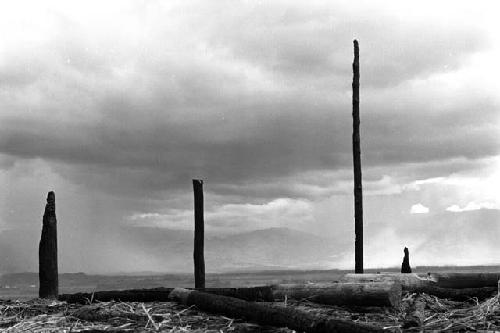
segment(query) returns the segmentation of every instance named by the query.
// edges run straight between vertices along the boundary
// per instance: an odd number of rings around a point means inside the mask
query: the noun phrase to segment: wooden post
[[[354,48],[353,77],[352,88],[353,92],[352,99],[352,105],[353,109],[352,113],[353,119],[353,133],[352,137],[353,149],[354,188],[355,223],[355,273],[363,273],[363,214],[362,191],[362,181],[360,143],[360,139],[359,128],[360,124],[359,109],[359,81],[360,77],[359,70],[359,51],[358,40],[353,40]]]
[[[43,222],[41,238],[39,245],[39,298],[52,298],[57,299],[58,295],[58,273],[57,250],[57,223],[55,211],[55,195],[52,191],[48,193],[46,206],[43,218]]]
[[[193,255],[194,261],[195,288],[205,288],[205,272],[204,249],[204,215],[203,182],[202,180],[193,179],[194,201],[195,230],[194,233],[194,251]]]

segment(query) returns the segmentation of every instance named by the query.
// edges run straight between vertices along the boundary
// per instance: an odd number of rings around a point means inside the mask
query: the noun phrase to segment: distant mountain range
[[[307,233],[286,228],[271,228],[235,234],[230,234],[219,236],[207,233],[205,244],[205,256],[207,271],[264,270],[269,269],[296,268],[307,269],[324,268],[324,263],[331,255],[336,253],[336,246],[327,239]],[[147,267],[146,271],[171,272],[190,272],[192,268],[193,236],[192,231],[142,227],[125,227],[120,229],[108,239],[106,244],[107,248],[127,249],[123,253],[123,258],[116,258],[115,261],[127,261],[128,267],[136,267],[127,254],[131,253],[140,258],[148,258],[154,267]],[[37,271],[37,250],[39,231],[10,230],[0,233],[0,273],[27,271]],[[80,249],[105,256],[109,254],[107,249],[99,250],[95,244],[89,244],[89,249]],[[70,260],[64,257],[69,249],[60,248],[60,264]],[[71,268],[68,271],[85,271],[85,269]],[[127,273],[131,269],[123,269],[122,273]],[[71,247],[70,251],[76,250]],[[145,270],[139,268],[135,270]]]
[[[205,243],[205,256],[207,271],[261,270],[267,269],[294,268],[311,269],[324,267],[324,263],[335,251],[335,246],[328,239],[303,232],[286,228],[270,228],[266,229],[221,236],[207,235]],[[164,259],[166,265],[180,271],[191,271],[192,267],[193,236],[192,232],[154,228],[134,228],[134,232],[128,232],[127,235],[133,235],[133,239],[127,239],[128,243],[143,251],[147,248],[147,254]]]
[[[410,250],[410,262],[411,266],[432,265],[448,266],[455,265],[494,265],[500,263],[500,243],[498,239],[500,232],[500,210],[483,210],[456,213],[446,212],[435,214],[416,214],[403,221],[391,222],[380,224],[372,223],[367,219],[365,231],[365,260],[368,266],[399,267],[403,248],[408,240],[418,240]],[[193,231],[131,226],[116,228],[110,231],[86,235],[72,235],[73,239],[61,238],[59,257],[60,272],[113,273],[123,274],[142,271],[165,273],[192,272]],[[214,272],[295,269],[326,269],[351,267],[354,235],[332,234],[321,236],[286,228],[270,228],[235,234],[217,235],[213,233],[206,233],[205,249],[206,271]],[[38,271],[38,245],[40,231],[35,228],[28,230],[5,230],[0,232],[0,273]]]

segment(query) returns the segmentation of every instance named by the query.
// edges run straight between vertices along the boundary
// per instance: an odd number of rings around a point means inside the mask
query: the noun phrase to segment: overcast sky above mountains
[[[144,253],[132,247],[135,226],[193,230],[191,178],[205,179],[207,231],[216,234],[231,234],[282,226],[332,239],[340,248],[325,266],[349,268],[353,250],[340,245],[353,238],[351,122],[352,39],[359,39],[361,63],[361,131],[366,233],[365,243],[370,252],[365,261],[366,267],[397,265],[405,244],[419,265],[436,264],[436,250],[450,263],[500,263],[491,256],[500,253],[500,243],[485,240],[498,230],[500,202],[500,25],[496,15],[500,6],[494,1],[422,1],[406,5],[400,1],[212,1],[136,1],[20,1],[0,4],[0,237],[2,249],[25,248],[25,254],[10,253],[8,260],[28,263],[15,269],[35,270],[37,244],[29,237],[11,237],[7,235],[39,233],[47,191],[55,190],[60,242],[61,270],[128,270],[127,257],[141,263],[140,270],[169,266],[157,258],[158,239],[143,243]],[[451,236],[440,229],[451,221],[459,221],[462,236]],[[447,250],[443,244],[459,244],[461,250]],[[462,254],[457,259],[445,251]],[[118,237],[124,229],[128,237]]]

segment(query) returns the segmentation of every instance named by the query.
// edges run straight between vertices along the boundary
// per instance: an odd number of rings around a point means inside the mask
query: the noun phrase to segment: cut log
[[[497,287],[468,288],[457,289],[449,288],[444,288],[431,285],[413,289],[411,292],[418,293],[424,293],[435,296],[441,298],[445,298],[450,299],[456,301],[468,301],[475,298],[482,300],[489,298],[493,296],[497,293]]]
[[[270,325],[280,327],[284,327],[301,332],[325,333],[340,332],[380,332],[384,331],[380,328],[365,324],[340,319],[336,319],[323,315],[315,315],[289,307],[285,307],[262,303],[249,302],[235,298],[178,288],[173,290],[170,295],[171,299],[187,306],[195,305],[198,309],[209,312],[221,314],[234,318],[240,318],[263,325]]]
[[[84,293],[66,294],[60,295],[58,299],[70,303],[74,303],[85,304],[94,301],[108,302],[113,300],[127,302],[162,302],[169,301],[168,297],[170,293],[174,288],[154,288],[150,289],[138,289],[126,290],[104,291],[97,291],[93,293]],[[250,301],[265,301],[270,302],[274,300],[271,287],[267,286],[262,287],[240,288],[206,288],[201,290],[210,293],[238,298]]]
[[[444,288],[457,288],[455,289],[469,288],[498,287],[498,282],[500,277],[500,273],[494,273],[490,272],[486,273],[472,272],[468,272],[466,273],[430,273],[429,275],[431,280],[435,281],[438,286]]]
[[[397,282],[401,284],[403,290],[410,290],[421,287],[431,285],[435,285],[435,281],[429,278],[427,274],[405,273],[382,273],[378,274],[347,274],[342,277],[340,282],[356,282],[360,283],[379,282]]]
[[[398,307],[401,301],[402,291],[401,284],[396,282],[369,282],[367,283],[326,283],[304,284],[282,284],[273,286],[273,295],[276,300],[282,300],[286,297],[292,299],[299,300],[306,299],[313,302],[332,305],[363,306],[369,306]]]
[[[352,282],[355,281],[360,283],[379,282],[384,282],[395,281],[401,284],[403,291],[414,293],[424,293],[442,298],[446,298],[458,301],[464,301],[473,298],[484,299],[490,297],[497,289],[497,284],[491,282],[492,275],[484,275],[482,280],[484,284],[482,287],[477,281],[474,285],[471,281],[468,285],[480,286],[481,287],[461,288],[449,288],[449,286],[465,286],[465,283],[459,283],[461,273],[450,273],[446,275],[439,275],[441,282],[437,282],[438,278],[438,274],[417,274],[413,273],[409,274],[401,273],[383,273],[379,274],[347,274],[340,280]],[[489,287],[486,283],[490,283]]]

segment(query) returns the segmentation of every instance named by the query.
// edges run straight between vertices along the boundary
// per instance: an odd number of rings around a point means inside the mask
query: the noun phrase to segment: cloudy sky
[[[286,227],[337,240],[353,239],[351,124],[352,39],[360,40],[362,165],[365,199],[365,265],[369,267],[399,265],[404,245],[409,246],[414,264],[500,264],[498,241],[482,241],[500,233],[500,62],[499,5],[494,1],[420,1],[416,3],[397,1],[121,1],[27,1],[5,2],[0,5],[0,247],[10,263],[4,270],[36,270],[37,244],[46,195],[50,189],[56,193],[62,271],[103,271],[160,270],[158,260],[141,254],[116,237],[123,229],[133,236],[138,227],[193,230],[192,178],[205,180],[207,232],[222,235],[276,227]],[[336,253],[327,267],[352,268],[353,246]],[[450,239],[446,228],[459,219],[462,233]],[[138,264],[130,267],[130,258]]]

